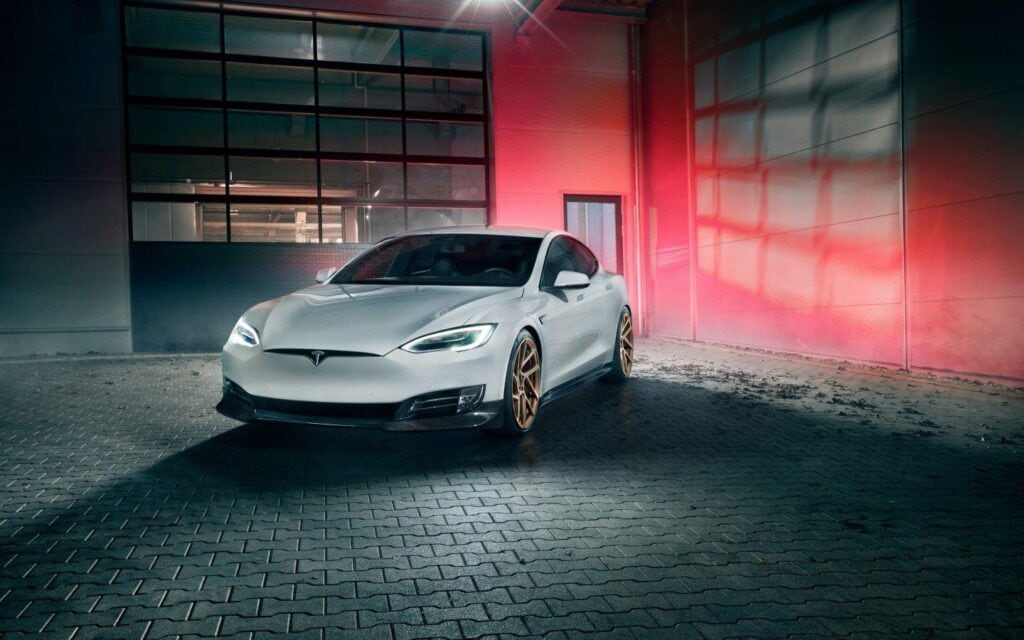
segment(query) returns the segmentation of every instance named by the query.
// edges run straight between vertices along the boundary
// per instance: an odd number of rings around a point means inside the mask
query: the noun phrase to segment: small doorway
[[[595,253],[605,270],[621,274],[621,196],[580,195],[565,195],[564,199],[565,229],[579,238]]]

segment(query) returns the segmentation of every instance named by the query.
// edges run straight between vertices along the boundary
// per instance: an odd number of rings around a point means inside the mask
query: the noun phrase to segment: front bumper
[[[329,354],[316,365],[306,354],[310,351],[253,348],[227,343],[222,353],[222,375],[253,396],[308,402],[329,403],[399,403],[407,399],[445,389],[484,385],[486,390],[485,402],[502,400],[509,349],[495,335],[485,346],[463,352],[409,353],[398,348],[385,355],[364,355]]]
[[[483,402],[484,389],[480,387],[478,400],[464,408],[459,403],[460,394],[465,395],[467,388],[446,390],[413,397],[397,403],[340,403],[282,400],[251,395],[236,383],[225,378],[222,399],[215,408],[221,414],[240,421],[266,421],[348,427],[367,427],[395,431],[422,431],[481,427],[496,417],[500,411],[501,401]]]

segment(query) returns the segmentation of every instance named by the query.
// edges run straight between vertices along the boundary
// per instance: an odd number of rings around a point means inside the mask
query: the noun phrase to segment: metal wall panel
[[[122,144],[122,117],[119,76],[120,42],[117,2],[76,2],[61,0],[46,3],[20,3],[7,13],[0,45],[0,63],[6,89],[0,93],[0,119],[5,123],[0,134],[0,224],[3,228],[0,256],[0,356],[64,352],[129,351],[130,335]]]
[[[135,351],[219,351],[238,317],[252,305],[315,284],[315,272],[325,267],[340,265],[364,249],[365,245],[329,244],[310,246],[290,244],[221,244],[154,242],[137,242],[132,244],[132,300],[133,346]]]
[[[546,29],[528,37],[516,38],[509,28],[499,27],[492,32],[493,70],[493,119],[496,192],[495,221],[500,224],[523,224],[556,228],[563,227],[562,193],[626,195],[631,192],[631,150],[626,26],[615,24],[604,24],[563,17],[555,13],[549,18]]]
[[[992,1],[923,3],[908,0],[904,38],[907,117],[907,250],[910,364],[915,368],[1024,380],[1024,254],[1020,240],[1024,231],[1024,87],[1024,4]]]
[[[892,364],[902,362],[903,289],[899,170],[898,1],[864,0],[860,2],[810,2],[780,10],[780,3],[757,3],[746,8],[746,16],[723,15],[735,8],[731,3],[691,2],[696,22],[708,28],[691,30],[694,75],[696,287],[696,337],[702,340]]]
[[[1018,320],[1024,298],[1024,252],[1020,248],[1024,184],[1024,4],[990,1],[972,3],[892,0],[777,2],[754,0],[678,0],[656,3],[652,17],[686,14],[694,94],[689,104],[669,89],[647,89],[645,111],[666,123],[666,112],[693,109],[693,220],[698,259],[693,269],[697,288],[691,299],[697,339],[988,377],[1024,380],[1024,327]],[[647,81],[684,88],[687,73],[674,69],[685,56],[653,56]],[[656,176],[669,176],[686,167],[686,155],[649,145],[644,160]],[[649,223],[661,225],[667,205],[681,221],[687,196],[648,183],[646,198],[661,199],[659,211],[648,211]],[[681,288],[682,277],[657,263],[651,278],[656,291],[669,278]],[[663,25],[645,26],[645,36],[653,47],[668,50]],[[677,315],[690,305],[677,299]]]

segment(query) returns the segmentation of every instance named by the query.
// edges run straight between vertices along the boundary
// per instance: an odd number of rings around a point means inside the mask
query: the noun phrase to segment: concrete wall
[[[4,78],[0,102],[0,280],[0,356],[63,352],[117,352],[131,349],[121,102],[119,17],[116,2],[57,0],[49,2],[10,3],[0,26],[0,64]]]
[[[690,312],[696,339],[921,369],[1018,379],[1024,378],[1024,333],[1017,318],[1024,316],[1024,252],[1019,249],[1024,191],[1024,53],[1019,35],[1024,13],[1019,4],[867,0],[802,2],[693,0],[689,2],[665,0],[653,8],[673,25],[653,21],[644,30],[648,135],[663,128],[676,138],[686,133],[671,116],[692,108],[694,205],[686,212],[695,228],[695,308],[687,305],[682,275],[659,261],[651,283],[656,292],[652,326],[656,332],[684,337],[681,313]],[[677,176],[686,171],[685,145],[674,154],[649,140],[644,157],[650,179],[644,196],[658,207],[647,222],[654,229],[672,229],[676,250],[683,248],[685,194]],[[678,20],[687,13],[690,63],[683,66],[677,45]],[[664,222],[666,207],[674,222]],[[692,85],[692,103],[684,92]]]

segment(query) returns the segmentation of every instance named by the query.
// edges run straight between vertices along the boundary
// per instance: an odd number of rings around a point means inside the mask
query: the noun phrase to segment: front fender
[[[466,324],[495,323],[498,328],[492,340],[498,340],[503,347],[506,358],[510,356],[513,343],[523,329],[530,329],[535,336],[542,359],[545,349],[545,338],[543,328],[532,308],[530,296],[521,295],[514,299],[505,300],[500,304],[478,313],[467,319]],[[507,372],[503,370],[503,383]]]

